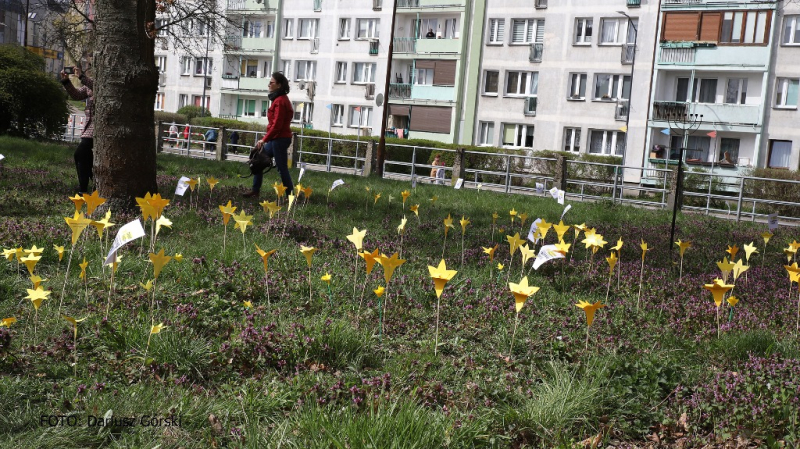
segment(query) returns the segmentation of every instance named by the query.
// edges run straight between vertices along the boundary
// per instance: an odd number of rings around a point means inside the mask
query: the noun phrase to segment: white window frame
[[[154,25],[156,29],[156,36],[167,36],[167,28],[166,28],[169,22],[169,19],[163,18],[156,18],[155,21]]]
[[[587,142],[588,151],[590,154],[601,155],[621,156],[621,154],[617,154],[617,148],[620,143],[625,144],[625,133],[617,130],[613,130],[591,129],[589,133],[589,139]],[[599,152],[593,152],[591,143],[592,141],[592,137],[594,133],[603,133],[601,148]],[[622,152],[624,155],[624,146]]]
[[[258,78],[258,71],[259,61],[255,59],[251,60],[247,59],[243,60],[245,68],[244,72],[240,76],[244,78]]]
[[[191,75],[193,71],[193,61],[191,57],[187,56],[183,56],[182,59],[182,70],[181,75]]]
[[[165,93],[161,92],[156,93],[154,109],[156,111],[163,111],[165,108],[164,104],[165,100]]]
[[[500,145],[505,148],[523,148],[532,149],[535,138],[535,128],[533,124],[509,123],[502,123],[501,130]],[[507,144],[503,141],[505,136],[505,130],[507,126],[515,126],[514,135],[514,144]],[[521,139],[527,138],[529,129],[531,132],[531,142],[530,146],[525,146],[523,141]]]
[[[248,38],[261,38],[263,30],[263,23],[259,20],[245,20],[243,24],[243,37]]]
[[[159,73],[166,73],[167,67],[166,68],[167,60],[167,56],[163,55],[159,56],[155,56],[156,67],[157,67]]]
[[[265,59],[263,60],[259,60],[260,65],[262,66],[261,77],[266,78],[271,78],[272,68],[272,59]]]
[[[537,32],[539,27],[543,27],[545,21],[542,19],[511,19],[511,40],[510,45],[524,45],[536,42]],[[517,40],[515,30],[519,23],[522,23],[523,29],[523,40]]]
[[[312,123],[314,106],[313,102],[307,101],[303,102],[292,102],[293,110],[293,115],[292,122],[297,123]],[[300,103],[303,103],[303,107],[300,109]]]
[[[496,97],[499,95],[499,91],[501,84],[499,81],[499,76],[500,72],[497,70],[484,70],[484,77],[482,85],[482,91],[483,95]],[[496,82],[495,91],[486,91],[489,73],[495,73]]]
[[[264,37],[269,38],[274,38],[275,30],[275,20],[270,18],[265,20],[264,33]]]
[[[494,127],[495,123],[490,121],[479,121],[477,145],[480,146],[494,146]]]
[[[350,40],[351,18],[340,18],[339,20],[338,39],[341,40]]]
[[[626,41],[627,27],[628,19],[624,18],[601,18],[598,39],[598,45],[610,46],[621,45]],[[614,23],[613,40],[605,40],[605,28],[606,24],[610,24]]]
[[[201,95],[192,95],[192,101],[191,105],[195,105],[197,99],[201,100],[199,102],[202,107],[203,100],[203,96]],[[210,95],[208,94],[206,95],[205,96],[205,106],[204,106],[206,110],[210,111]]]
[[[800,15],[786,15],[784,18],[784,24],[782,32],[781,44],[784,46],[800,46]]]
[[[210,76],[213,71],[213,57],[199,57],[195,59],[193,74],[195,76]]]
[[[296,81],[315,81],[316,65],[316,61],[310,60],[297,60],[295,66],[296,67],[295,78]]]
[[[360,128],[362,129],[371,127],[372,117],[372,107],[362,105],[361,107]],[[359,128],[359,115],[356,109],[359,105],[355,105],[350,107],[349,111],[348,120],[348,128]]]
[[[293,39],[293,32],[294,18],[283,18],[283,34],[282,38],[288,40]]]
[[[593,18],[582,17],[582,18],[575,18],[575,29],[573,35],[573,45],[591,45],[594,33],[593,24]],[[589,35],[586,34],[588,29],[590,33]]]
[[[242,110],[242,116],[247,117],[255,117],[257,113],[257,104],[255,99],[243,99]],[[249,105],[252,103],[253,109],[252,107],[253,113],[249,112]]]
[[[343,121],[344,109],[344,105],[340,104],[333,104],[331,108],[331,126],[344,127]]]
[[[291,77],[291,73],[292,61],[290,60],[282,60],[282,71],[284,76],[288,79],[292,79]]]
[[[356,40],[360,40],[373,39],[379,38],[380,18],[358,18],[357,21],[356,36]],[[364,26],[362,31],[362,25]]]
[[[353,71],[352,84],[361,85],[361,84],[374,83],[375,79],[376,63],[354,62],[353,65]],[[361,79],[356,79],[357,75]]]
[[[348,79],[347,76],[348,61],[336,61],[336,70],[335,75],[334,84],[346,84]]]
[[[192,27],[195,32],[195,35],[203,37],[207,36],[209,27],[205,20],[199,19],[193,19],[192,23]]]
[[[504,45],[504,29],[505,19],[489,19],[489,27],[487,27],[488,32],[487,41],[487,45]]]
[[[189,105],[189,98],[188,94],[179,94],[178,103],[178,109],[179,109],[188,105]]]
[[[569,88],[568,95],[567,99],[574,101],[584,101],[586,98],[587,78],[587,73],[569,73]],[[581,92],[581,80],[583,83],[583,92]]]
[[[537,96],[538,92],[538,72],[518,71],[506,71],[504,83],[504,97],[528,97]],[[509,80],[512,76],[512,74],[517,74],[516,81],[516,86],[514,86],[514,92],[509,92],[509,88],[513,87],[509,85]]]
[[[424,85],[428,86],[433,84],[434,69],[415,69],[415,73],[413,79],[413,85]]]
[[[563,151],[569,152],[580,153],[581,128],[577,127],[564,127],[564,131],[563,136],[564,139],[562,147]]]
[[[723,100],[723,104],[739,104],[743,105],[746,104],[748,81],[748,77],[740,78],[728,78],[726,81],[726,88]],[[734,101],[729,101],[729,95],[731,92],[731,87],[735,87],[735,97]]]
[[[791,162],[791,156],[793,143],[794,142],[780,139],[770,139],[769,144],[769,149],[767,163],[767,168],[784,168],[788,169]],[[783,150],[785,152],[786,149],[782,147],[788,142],[788,156],[780,158],[787,160],[786,165],[778,165],[777,163],[773,164],[773,160],[777,162],[777,158],[774,154],[776,144],[781,144],[780,150]]]
[[[800,81],[798,78],[780,77],[776,79],[775,90],[775,101],[774,108],[797,109],[798,101],[797,95],[792,99],[788,99],[788,91],[791,84],[796,84],[795,93],[797,93],[800,88]],[[793,104],[789,102],[793,100]]]
[[[593,100],[598,101],[609,101],[621,99],[624,99],[624,86],[626,79],[630,82],[630,75],[608,74],[603,73],[599,74],[595,74],[595,87],[593,91]],[[598,83],[601,77],[608,77],[608,85],[605,93],[598,92]],[[617,87],[614,89],[615,83]]]
[[[297,40],[309,40],[318,37],[319,19],[300,18],[298,21],[298,27]]]

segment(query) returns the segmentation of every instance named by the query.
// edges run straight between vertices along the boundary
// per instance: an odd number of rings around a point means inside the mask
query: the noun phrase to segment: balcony
[[[242,47],[242,36],[233,36],[229,35],[224,38],[223,46],[224,44],[224,51],[228,52],[235,51],[240,51]]]
[[[543,9],[547,8],[548,4],[548,1],[546,0],[536,0],[535,3],[535,8],[539,9]]]
[[[270,8],[270,4],[269,0],[227,0],[226,5],[226,10],[230,12],[239,11],[266,11],[275,8]]]
[[[370,100],[374,99],[375,95],[375,84],[373,83],[369,83],[365,85],[365,99]]]
[[[425,54],[429,53],[438,54],[457,54],[461,52],[462,40],[460,39],[422,39],[417,39],[415,46],[416,54]]]
[[[261,91],[268,92],[269,90],[268,86],[270,78],[266,77],[259,78],[253,77],[243,77],[239,79],[239,85],[238,89],[243,90]]]
[[[627,6],[630,8],[639,8],[641,5],[641,0],[627,0]]]
[[[275,46],[275,38],[243,38],[240,36],[234,36],[228,35],[224,40],[224,45],[223,50],[227,53],[252,54],[256,54],[273,53]]]
[[[431,85],[415,84],[413,87],[411,100],[420,100],[440,102],[454,102],[456,97],[455,92],[455,87],[447,86],[437,86]]]
[[[319,52],[319,46],[320,42],[318,37],[316,37],[310,39],[310,53],[313,54],[318,54]]]
[[[636,47],[632,44],[623,44],[621,51],[621,63],[624,65],[629,65],[633,63],[635,57],[635,53]]]
[[[371,39],[369,42],[369,55],[373,56],[377,56],[379,51],[379,40],[377,39]]]
[[[753,105],[675,102],[667,101],[655,101],[653,105],[652,121],[667,121],[671,118],[680,117],[688,113],[700,115],[702,123],[712,125],[737,125],[745,127],[748,132],[757,132],[756,127],[761,126],[762,120],[759,106]]]
[[[615,120],[622,121],[627,120],[629,112],[629,99],[618,99],[617,104],[615,110]]]
[[[529,57],[529,62],[542,62],[543,50],[543,43],[531,43]]]
[[[403,100],[406,99],[410,99],[412,94],[412,85],[403,83],[391,83],[389,89],[389,99],[399,99]]]
[[[321,7],[322,0],[313,0],[313,9],[315,12],[319,12],[322,10]]]
[[[397,0],[397,8],[415,8],[419,7],[419,0]]]
[[[657,101],[653,103],[652,121],[667,121],[673,117],[679,117],[688,113],[688,104],[683,102],[663,101]]]
[[[729,66],[732,61],[736,61],[736,66],[747,67],[765,67],[769,66],[770,46],[750,46],[728,45],[718,46],[712,43],[696,42],[663,42],[658,50],[657,64],[674,65],[723,66]]]
[[[383,0],[373,0],[373,10],[375,11],[379,11],[383,8],[382,7]]]
[[[221,89],[226,90],[235,90],[239,88],[239,77],[235,75],[231,75],[225,74],[227,75],[222,75],[221,83],[220,85]]]
[[[408,37],[403,37],[399,38],[394,38],[393,43],[393,53],[406,53],[411,54],[416,53],[416,39]]]
[[[526,97],[524,104],[524,116],[535,116],[536,114],[538,100],[537,97]]]

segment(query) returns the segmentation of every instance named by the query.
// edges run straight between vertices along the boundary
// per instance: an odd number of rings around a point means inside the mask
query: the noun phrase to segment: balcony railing
[[[224,42],[224,51],[234,51],[241,50],[242,46],[242,36],[229,36],[231,35],[225,37]]]
[[[548,1],[546,0],[536,0],[535,3],[535,8],[542,9],[547,8],[548,4]]]
[[[320,42],[318,37],[316,38],[311,38],[310,41],[310,53],[313,54],[318,54],[319,52],[319,46]]]
[[[629,99],[617,99],[617,105],[615,109],[615,120],[623,121],[627,119],[629,112]]]
[[[369,55],[374,55],[372,56],[378,55],[379,49],[379,40],[377,39],[371,39],[369,42]]]
[[[681,4],[701,4],[705,2],[705,0],[665,0],[665,4],[671,5],[674,4],[676,5]]]
[[[316,12],[318,12],[322,10],[321,7],[322,0],[313,0],[313,10]]]
[[[627,6],[633,8],[637,8],[641,6],[641,0],[627,0]]]
[[[526,97],[524,104],[524,115],[529,116],[535,116],[537,108],[538,101],[537,97]]]
[[[529,62],[541,62],[543,54],[543,43],[531,43],[530,51],[529,56]]]
[[[397,83],[391,83],[389,89],[389,99],[407,99],[411,98],[412,86],[411,84]]]
[[[419,7],[419,0],[397,0],[397,7],[400,8],[414,8]]]
[[[382,9],[382,6],[383,0],[373,0],[373,10],[378,11]]]
[[[393,53],[416,53],[416,39],[411,37],[403,37],[399,38],[394,38],[393,47]]]
[[[678,48],[662,47],[660,52],[659,63],[686,64],[692,64],[695,62],[696,48],[692,47],[684,48]]]
[[[365,99],[370,100],[374,98],[375,94],[375,85],[374,83],[370,83],[365,85]]]
[[[228,10],[244,10],[245,8],[245,0],[227,0],[227,2],[226,6]]]
[[[621,63],[625,65],[632,64],[635,56],[635,46],[632,44],[623,44],[621,54]]]
[[[688,113],[688,104],[683,102],[663,101],[657,101],[653,103],[653,109],[652,120],[661,121],[667,121],[672,118],[681,117]]]

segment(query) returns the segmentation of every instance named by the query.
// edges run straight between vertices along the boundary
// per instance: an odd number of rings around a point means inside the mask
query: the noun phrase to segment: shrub
[[[201,116],[210,116],[210,112],[206,109],[199,106],[189,105],[180,108],[177,112],[177,114],[186,116],[187,120],[191,120],[195,117]]]
[[[188,117],[182,114],[160,111],[154,111],[154,117],[155,121],[162,121],[168,123],[173,123],[184,124],[189,122]]]
[[[800,181],[800,171],[793,171],[780,169],[758,168],[754,168],[746,174],[749,176],[760,178],[769,178],[769,180],[747,180],[745,183],[744,196],[749,197],[761,198],[774,201],[783,202],[797,202],[797,197],[798,185],[781,181]],[[800,207],[796,206],[771,204],[766,208],[761,207],[757,208],[757,212],[762,213],[772,213],[776,212],[785,216],[796,216],[800,215]]]

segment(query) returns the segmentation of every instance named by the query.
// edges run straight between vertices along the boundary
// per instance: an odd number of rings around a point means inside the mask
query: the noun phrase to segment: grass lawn
[[[685,214],[678,219],[677,238],[691,242],[680,266],[676,244],[669,242],[670,214],[607,203],[573,203],[563,222],[591,227],[608,242],[592,256],[572,227],[565,233],[568,256],[532,270],[532,257],[523,268],[519,249],[511,258],[506,235],[517,233],[524,239],[536,217],[557,224],[563,209],[556,200],[450,188],[306,171],[301,183],[314,189],[287,214],[285,205],[271,220],[258,201],[241,199],[250,182],[236,177],[247,170],[242,163],[201,161],[166,154],[158,157],[158,185],[169,204],[162,213],[173,223],[158,233],[154,251],[183,257],[165,264],[153,288],[154,266],[148,259],[150,235],[125,246],[112,284],[95,227],[86,228],[71,252],[71,232],[64,219],[73,215],[76,178],[71,147],[0,137],[0,153],[6,156],[0,176],[0,249],[43,247],[35,272],[50,293],[36,313],[27,295],[33,286],[26,268],[11,252],[0,263],[0,318],[15,317],[17,322],[0,328],[0,447],[35,448],[104,447],[247,448],[630,447],[738,447],[796,447],[800,442],[800,352],[798,345],[798,289],[788,281],[783,249],[800,236],[798,229],[779,228],[764,249],[763,226]],[[751,266],[735,280],[735,308],[724,301],[718,309],[705,285],[722,276],[717,264],[725,257]],[[368,274],[348,235],[365,228],[364,249],[406,258],[387,284],[380,263]],[[229,202],[253,218],[243,235],[232,221],[225,228],[219,206]],[[448,269],[457,270],[438,301],[428,266],[438,266],[443,254]],[[509,285],[523,278],[539,289],[517,314]],[[110,243],[121,225],[141,217],[139,211],[111,210]],[[173,197],[179,176],[202,177],[199,192]],[[603,302],[590,328],[578,302]],[[274,170],[266,176],[261,200],[276,201]],[[623,245],[611,280],[607,259],[620,238]],[[276,251],[265,266],[255,247]],[[300,245],[315,247],[310,270]],[[549,229],[543,243],[557,244],[556,229]],[[746,260],[744,246],[753,242],[758,251]],[[444,220],[450,215],[454,226],[444,238]],[[76,341],[72,324],[58,315],[78,318]],[[221,181],[211,192],[205,178],[212,176]],[[492,263],[482,248],[497,246]],[[107,209],[103,204],[91,217],[99,221]],[[346,183],[325,196],[338,177]],[[66,246],[61,262],[53,245]],[[151,336],[151,325],[160,323],[166,327]],[[396,228],[407,218],[402,240]],[[641,240],[649,247],[642,264]],[[470,220],[462,237],[461,217]],[[78,278],[85,258],[86,280]],[[404,207],[400,192],[411,190]],[[331,287],[319,278],[328,273]],[[385,286],[381,298],[372,291]],[[418,218],[409,208],[418,204]]]

